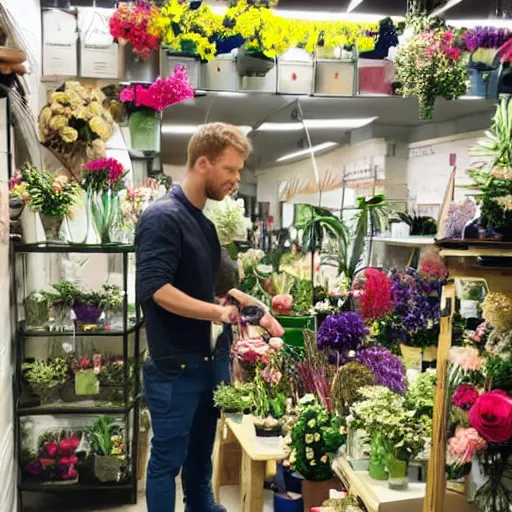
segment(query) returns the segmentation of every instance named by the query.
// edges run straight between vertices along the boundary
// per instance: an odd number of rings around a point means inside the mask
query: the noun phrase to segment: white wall
[[[456,136],[413,144],[409,145],[410,154],[407,163],[407,180],[411,201],[417,204],[438,204],[442,202],[451,171],[449,158],[451,153],[456,154],[456,185],[467,185],[470,181],[466,173],[467,169],[471,167],[472,160],[469,151],[475,144],[481,135],[474,132]],[[468,191],[457,187],[455,193],[456,200],[461,200]]]
[[[2,335],[0,339],[0,384],[2,391],[0,398],[0,481],[2,485],[0,492],[0,512],[13,512],[16,508],[16,486],[14,452],[13,419],[11,361],[11,334],[9,292],[10,286],[8,246],[1,245],[0,250],[0,289],[4,291],[0,301],[0,331]],[[20,26],[26,39],[30,42],[32,50],[40,61],[41,47],[41,28],[40,5],[39,0],[1,0],[3,6],[7,8]],[[30,92],[30,104],[35,114],[38,113],[39,100],[38,96],[40,72],[40,68],[32,70],[32,75],[27,77],[27,82]]]

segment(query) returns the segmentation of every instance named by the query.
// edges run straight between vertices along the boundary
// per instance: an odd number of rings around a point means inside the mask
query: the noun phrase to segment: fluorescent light
[[[347,8],[347,13],[349,13],[358,7],[364,0],[351,0]]]
[[[199,127],[199,125],[184,125],[164,124],[161,130],[163,134],[193,135]],[[249,126],[242,125],[237,127],[246,135],[251,131],[253,127]]]
[[[219,91],[215,93],[217,96],[228,97],[243,97],[247,96],[247,93],[243,92],[229,91]]]
[[[370,124],[378,118],[373,116],[372,118],[336,119],[304,119],[304,125],[309,129],[355,129]],[[298,131],[303,130],[303,126],[301,122],[289,123],[278,123],[269,122],[261,124],[257,129],[257,131],[272,131],[276,132],[291,131]]]
[[[463,1],[461,0],[448,0],[444,5],[432,12],[429,16],[431,18],[437,17],[446,11],[457,5]]]
[[[277,162],[281,162],[289,160],[303,155],[312,154],[332,147],[338,144],[334,142],[326,142],[321,144],[320,144],[311,148],[306,149],[291,153],[277,159]]]
[[[486,19],[469,19],[465,20],[447,19],[447,25],[452,26],[456,28],[469,28],[484,27],[507,28],[512,29],[512,20],[508,19],[494,18],[490,18]]]

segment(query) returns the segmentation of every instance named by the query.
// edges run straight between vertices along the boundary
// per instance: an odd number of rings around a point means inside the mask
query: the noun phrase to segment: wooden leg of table
[[[241,448],[238,442],[229,429],[226,428],[223,420],[219,420],[213,454],[213,471],[212,484],[213,490],[217,503],[220,503],[220,487],[225,486],[240,485]]]
[[[253,461],[244,451],[242,457],[241,493],[242,507],[242,512],[262,512],[264,501],[264,482],[266,465],[266,461]]]
[[[212,486],[216,502],[220,504],[220,487],[221,471],[224,448],[223,438],[224,436],[223,432],[224,428],[224,421],[220,420],[217,425],[216,437],[215,440],[213,454],[213,463]]]

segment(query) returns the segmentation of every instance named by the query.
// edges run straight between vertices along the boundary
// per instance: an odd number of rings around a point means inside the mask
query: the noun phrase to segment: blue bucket
[[[304,508],[304,504],[303,499],[301,495],[295,493],[285,494],[280,494],[274,493],[274,512],[303,512]]]

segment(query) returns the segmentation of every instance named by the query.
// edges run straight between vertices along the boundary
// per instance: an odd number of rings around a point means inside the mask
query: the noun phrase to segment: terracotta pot
[[[304,512],[309,512],[314,507],[321,506],[325,501],[329,499],[329,491],[332,489],[341,490],[343,485],[335,478],[331,479],[326,481],[317,482],[306,480],[302,481],[302,493],[304,504]]]

